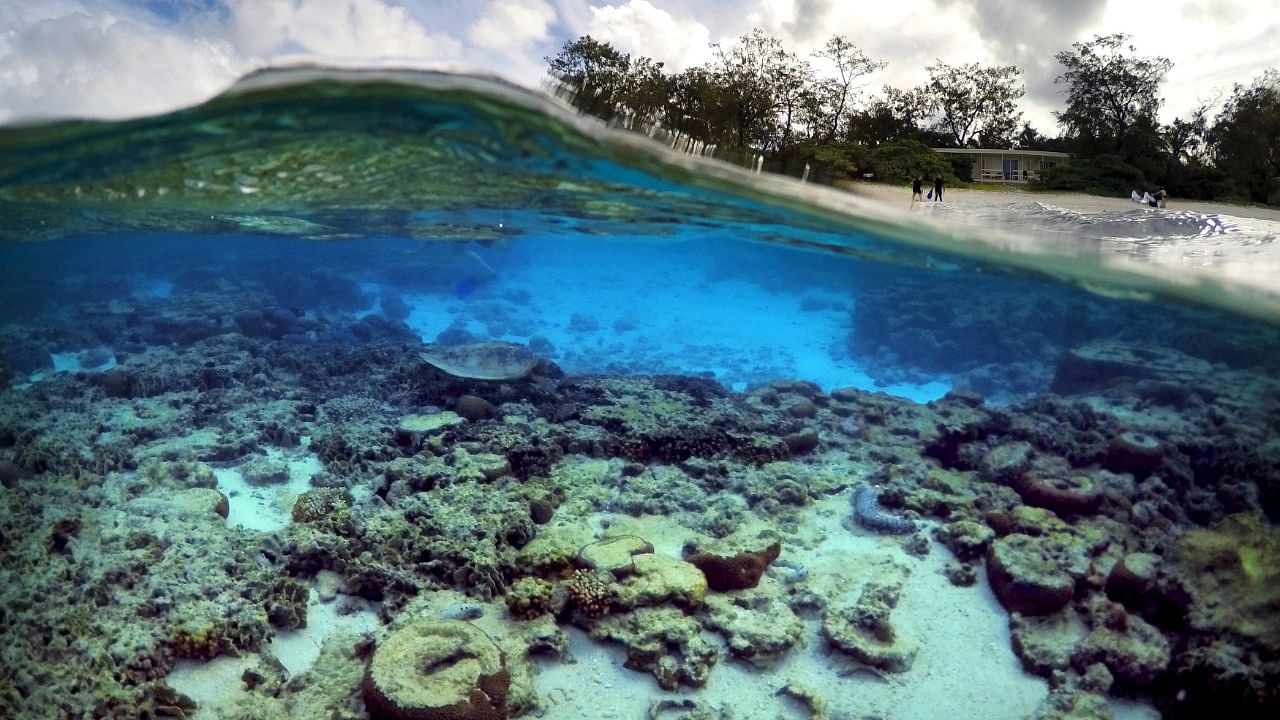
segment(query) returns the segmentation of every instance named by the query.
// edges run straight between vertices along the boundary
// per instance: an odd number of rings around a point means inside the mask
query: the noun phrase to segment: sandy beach
[[[1033,201],[1079,212],[1090,213],[1131,210],[1145,207],[1134,203],[1128,198],[1115,198],[1071,192],[1045,192],[1015,189],[993,191],[956,188],[947,188],[944,194],[947,203],[957,204],[974,203],[985,204],[1024,201]],[[1166,210],[1181,210],[1199,213],[1276,221],[1280,221],[1280,209],[1251,205],[1195,200],[1186,200],[1170,197]],[[860,196],[881,202],[909,207],[911,194],[907,186],[870,183],[859,183],[848,186],[849,190]]]

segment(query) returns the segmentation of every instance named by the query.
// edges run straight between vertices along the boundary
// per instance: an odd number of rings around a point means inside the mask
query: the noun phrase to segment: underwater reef
[[[567,375],[550,360],[492,343],[461,343],[447,352],[423,345],[401,321],[380,315],[356,316],[359,288],[322,277],[331,306],[295,312],[287,301],[292,285],[257,294],[193,278],[182,296],[83,305],[58,325],[14,321],[3,328],[7,386],[0,394],[0,611],[0,714],[5,717],[190,718],[197,704],[165,683],[178,663],[260,652],[280,633],[306,627],[311,594],[378,614],[378,632],[333,636],[309,671],[294,677],[266,659],[239,678],[250,698],[219,717],[492,718],[531,716],[545,703],[532,686],[534,658],[564,656],[571,628],[625,651],[625,664],[665,690],[703,687],[724,661],[772,668],[796,651],[810,622],[840,661],[886,676],[907,671],[929,647],[895,628],[913,556],[948,552],[947,577],[959,587],[986,580],[1009,615],[1013,649],[1026,671],[1046,679],[1051,691],[1035,718],[1107,717],[1107,695],[1152,702],[1167,718],[1272,716],[1280,700],[1280,387],[1271,356],[1237,355],[1229,346],[1197,342],[1194,323],[1132,339],[1081,332],[1001,345],[970,362],[1049,360],[1051,390],[998,406],[965,389],[926,405],[871,392],[780,380],[735,393],[704,377]],[[833,498],[845,514],[839,532],[881,532],[907,559],[844,558],[837,574],[789,563],[807,513]],[[258,532],[228,523],[247,496],[224,493],[226,473],[288,506],[279,527]],[[52,350],[111,347],[108,369],[57,373],[21,384]],[[897,355],[905,327],[871,328],[877,298],[858,304],[860,340]],[[794,684],[783,690],[816,717],[829,717],[821,690]],[[653,515],[683,530],[676,552],[640,520]],[[938,339],[938,358],[954,354],[941,327],[917,327]],[[317,469],[297,485],[289,463],[306,459]],[[701,710],[691,706],[656,706],[651,714]]]

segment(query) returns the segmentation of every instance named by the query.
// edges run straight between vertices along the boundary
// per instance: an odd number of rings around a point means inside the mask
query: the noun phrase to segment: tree
[[[818,104],[815,89],[815,76],[811,65],[792,53],[784,52],[778,57],[772,72],[771,81],[776,102],[778,116],[776,125],[777,133],[766,145],[771,149],[783,153],[790,146],[799,124],[805,124],[811,119]]]
[[[1186,121],[1179,117],[1163,128],[1160,133],[1164,148],[1172,162],[1183,162],[1198,161],[1206,140],[1209,103],[1203,103],[1192,110]]]
[[[774,133],[777,116],[777,82],[787,54],[778,39],[767,35],[758,27],[743,35],[733,47],[726,49],[718,44],[713,44],[716,54],[714,62],[715,82],[721,92],[717,93],[721,111],[731,120],[724,140],[737,147],[752,147],[761,145]]]
[[[686,70],[670,78],[670,86],[663,114],[664,121],[668,128],[676,133],[676,140],[682,135],[706,141],[716,135],[713,131],[711,114],[716,90],[711,72],[702,67],[694,67]]]
[[[663,73],[663,63],[642,56],[634,59],[628,64],[617,99],[632,115],[633,126],[649,123],[656,121],[667,103],[672,87],[672,79]]]
[[[966,147],[979,134],[987,145],[1006,145],[1010,143],[1022,115],[1014,103],[1025,94],[1024,88],[1015,82],[1021,71],[1014,65],[983,67],[976,63],[966,65],[952,66],[940,61],[928,68],[930,78],[924,88],[938,114],[937,126],[949,134],[958,147]]]
[[[949,135],[926,126],[927,120],[935,111],[932,99],[922,88],[900,89],[884,85],[881,97],[876,98],[863,109],[851,112],[844,138],[849,142],[871,145],[913,140],[931,147],[944,146],[951,142]]]
[[[630,56],[617,50],[607,43],[596,40],[585,34],[576,40],[566,42],[558,55],[545,57],[549,74],[562,84],[570,93],[570,102],[582,112],[607,119],[613,116],[624,92],[631,63]]]
[[[1086,148],[1119,151],[1123,141],[1135,126],[1143,124],[1153,125],[1161,100],[1157,93],[1161,82],[1173,64],[1165,57],[1135,57],[1136,47],[1126,44],[1129,36],[1125,34],[1097,35],[1092,41],[1072,44],[1073,50],[1059,52],[1055,57],[1066,70],[1055,79],[1055,84],[1067,84],[1067,109],[1054,114],[1068,134],[1080,140]]]
[[[1229,175],[1234,183],[1249,199],[1259,202],[1280,202],[1280,72],[1273,68],[1249,85],[1236,85],[1224,108],[1216,119],[1209,136],[1213,144],[1212,156],[1217,167]]]
[[[817,55],[828,60],[835,66],[836,76],[822,82],[818,90],[822,107],[818,110],[820,127],[815,128],[815,134],[827,143],[833,141],[844,126],[858,79],[886,67],[887,63],[872,60],[846,37],[834,34],[827,42],[824,48]]]

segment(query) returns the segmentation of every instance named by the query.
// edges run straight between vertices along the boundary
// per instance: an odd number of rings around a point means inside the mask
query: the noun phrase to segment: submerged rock
[[[685,559],[703,572],[711,589],[721,592],[751,588],[757,585],[766,568],[778,557],[781,551],[781,544],[776,534],[771,532],[760,532],[753,536],[740,534],[711,543],[686,554]]]
[[[1075,587],[1074,579],[1063,569],[1059,558],[1047,539],[1021,534],[1012,534],[994,541],[987,551],[988,576],[995,594],[1009,612],[1019,612],[1032,615],[1042,615],[1052,613],[1064,607],[1071,601]]]
[[[622,535],[607,538],[583,546],[578,553],[578,561],[588,569],[609,572],[618,577],[623,577],[632,573],[635,569],[634,559],[637,555],[654,553],[653,545],[642,538],[632,535]]]
[[[698,687],[705,685],[711,671],[719,657],[719,649],[703,637],[703,627],[693,618],[675,607],[649,607],[626,613],[607,616],[594,623],[590,631],[591,638],[618,642],[626,648],[627,658],[624,665],[631,669],[652,674],[663,690],[675,690],[682,684]]]
[[[776,588],[765,584],[752,589],[708,596],[706,603],[705,626],[725,636],[730,654],[737,659],[757,667],[771,667],[803,638],[804,623],[785,602],[785,595]]]
[[[417,619],[391,633],[376,649],[363,679],[362,688],[365,704],[373,720],[502,720],[507,717],[507,698],[511,680],[506,664],[506,655],[489,636],[468,622],[457,620]]]
[[[901,639],[889,621],[890,613],[897,603],[901,592],[901,585],[884,585],[873,583],[866,586],[854,604],[829,610],[824,614],[822,625],[824,635],[832,645],[848,654],[856,660],[871,667],[888,672],[904,672],[910,669],[919,650],[917,644]]]

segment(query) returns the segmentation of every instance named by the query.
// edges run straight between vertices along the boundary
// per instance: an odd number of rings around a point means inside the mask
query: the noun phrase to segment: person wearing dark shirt
[[[935,178],[933,196],[934,194],[934,200],[940,202],[942,199],[944,184],[943,176],[939,175]]]
[[[923,183],[921,177],[916,177],[912,184],[912,193],[913,191],[912,201],[920,200],[923,201]]]

